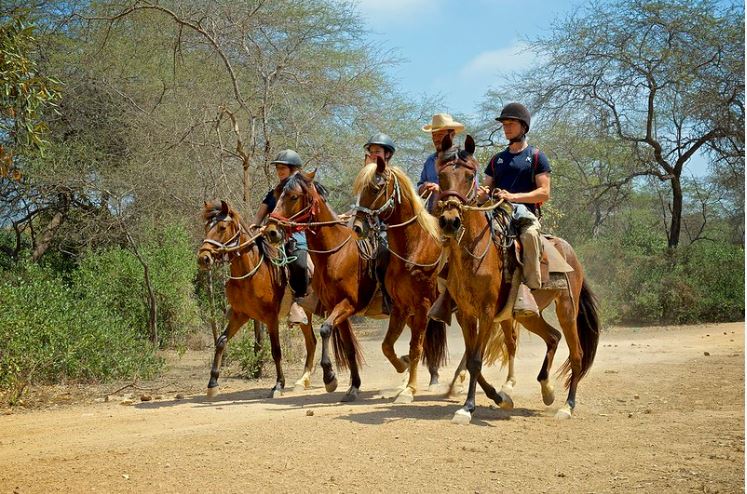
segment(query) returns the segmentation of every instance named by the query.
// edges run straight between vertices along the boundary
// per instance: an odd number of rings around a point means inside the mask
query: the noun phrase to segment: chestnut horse
[[[455,422],[469,422],[474,408],[475,379],[479,379],[486,342],[490,336],[496,319],[501,321],[510,359],[514,357],[516,349],[515,333],[513,329],[512,310],[520,275],[515,266],[508,271],[513,273],[511,281],[504,276],[504,264],[510,261],[504,257],[504,251],[493,242],[491,221],[485,210],[494,208],[480,208],[473,205],[476,195],[474,179],[479,165],[473,156],[475,144],[470,135],[466,137],[465,150],[460,151],[452,147],[451,140],[447,135],[441,144],[436,162],[441,192],[439,203],[439,225],[448,239],[450,268],[447,286],[459,309],[457,315],[463,328],[467,350],[467,367],[471,376],[467,401],[454,417]],[[585,281],[583,269],[570,245],[560,238],[552,237],[551,241],[574,271],[567,273],[568,289],[542,289],[532,291],[541,311],[555,301],[556,313],[569,348],[569,357],[559,372],[567,376],[565,384],[569,392],[565,403],[556,414],[556,418],[570,418],[574,409],[578,382],[589,370],[594,360],[599,338],[599,320],[596,298]],[[548,378],[560,334],[539,315],[517,317],[524,327],[542,337],[548,347],[538,378],[542,388],[543,401],[548,405],[554,401],[554,393]],[[500,209],[496,212],[504,218],[503,229],[499,234],[506,244],[511,211]],[[513,379],[511,365],[509,369],[509,381]]]
[[[385,278],[386,288],[393,302],[388,328],[382,347],[383,352],[398,372],[402,372],[409,368],[409,378],[407,384],[397,397],[396,403],[411,403],[417,390],[417,368],[422,356],[430,369],[436,369],[446,361],[446,338],[445,323],[428,319],[428,311],[438,295],[437,276],[443,265],[439,230],[435,218],[426,211],[409,178],[399,167],[388,166],[380,156],[377,163],[371,163],[362,168],[354,181],[353,192],[357,196],[356,215],[352,230],[360,237],[366,237],[369,224],[381,221],[386,225],[389,251],[391,255]],[[396,355],[394,344],[403,331],[405,323],[411,328],[409,356],[400,358]]]
[[[368,263],[361,258],[349,227],[345,226],[326,202],[326,191],[321,184],[314,182],[315,172],[308,173],[296,172],[276,189],[277,204],[265,228],[265,237],[275,246],[283,242],[285,228],[307,232],[308,251],[314,263],[315,268],[312,285],[328,317],[319,329],[322,340],[321,364],[326,391],[333,392],[338,387],[337,378],[333,369],[329,353],[329,338],[333,337],[335,357],[339,368],[350,368],[351,385],[342,399],[343,403],[357,399],[361,384],[359,369],[363,362],[361,350],[350,323],[349,317],[365,309],[373,298],[376,288],[375,276]]]
[[[225,330],[215,343],[215,353],[207,393],[209,397],[216,396],[218,389],[218,381],[223,354],[227,343],[249,319],[256,319],[266,324],[270,338],[272,356],[276,367],[277,380],[271,391],[271,396],[285,388],[285,379],[281,366],[281,351],[279,335],[279,310],[285,290],[285,283],[281,271],[270,263],[259,231],[251,233],[242,221],[238,213],[223,201],[213,200],[204,204],[205,238],[198,252],[198,262],[203,269],[209,269],[213,264],[226,260],[230,261],[230,275],[225,287],[226,297],[230,307],[227,312],[228,322]],[[306,357],[303,376],[294,384],[298,388],[309,389],[316,345],[316,341],[311,324],[311,314],[307,312],[308,324],[301,325],[305,341]]]

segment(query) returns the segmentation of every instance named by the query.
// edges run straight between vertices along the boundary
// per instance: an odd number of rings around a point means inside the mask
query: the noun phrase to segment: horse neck
[[[238,255],[231,259],[230,266],[231,276],[237,277],[245,275],[250,271],[256,268],[262,257],[261,249],[258,244],[254,243]],[[251,237],[242,230],[239,235],[238,240],[240,246]],[[249,277],[246,281],[254,279],[254,277]]]
[[[493,243],[491,232],[489,228],[488,220],[483,212],[477,211],[464,211],[462,215],[463,233],[460,237],[451,237],[449,241],[452,255],[456,254],[455,262],[459,263],[462,261],[468,263],[475,261],[474,257],[467,253],[465,249],[478,256],[482,254],[486,247],[486,242]],[[502,255],[496,245],[492,245],[487,248],[496,252],[500,264],[499,268],[503,266]],[[486,258],[490,258],[490,252],[487,253]]]
[[[306,235],[308,244],[318,250],[327,250],[336,247],[340,242],[344,241],[349,232],[345,232],[348,228],[341,224],[330,225],[315,227],[310,227]],[[311,222],[322,222],[335,221],[339,219],[335,213],[324,199],[318,202],[318,213],[312,218]]]

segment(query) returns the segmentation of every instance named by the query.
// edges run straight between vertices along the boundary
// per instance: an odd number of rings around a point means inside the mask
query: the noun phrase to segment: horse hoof
[[[395,404],[408,404],[413,402],[414,398],[414,394],[410,388],[407,388],[398,395],[394,401]]]
[[[209,398],[213,398],[217,396],[219,392],[219,386],[214,386],[216,387],[208,388],[207,389],[207,397]]]
[[[507,410],[511,410],[514,408],[514,404],[512,399],[509,395],[502,391],[498,393],[498,394],[501,400],[502,401],[498,404],[501,409]]]
[[[285,394],[283,389],[272,388],[271,390],[269,398],[272,399],[276,398],[281,397]]]
[[[451,422],[455,424],[462,425],[468,425],[471,421],[471,414],[468,410],[460,409],[455,412]]]
[[[506,393],[504,394],[510,395],[513,391],[513,385],[509,383],[504,383],[502,387],[501,388],[501,392]]]
[[[330,393],[336,391],[338,384],[336,376],[331,382],[327,383],[325,383],[325,387],[326,391]]]
[[[342,397],[341,402],[352,402],[356,400],[358,396],[358,392],[357,388],[355,388],[351,386],[351,387],[346,394]]]
[[[556,419],[561,420],[566,420],[572,418],[572,412],[570,408],[566,405],[561,408],[556,412],[555,417]]]
[[[553,404],[555,400],[554,389],[553,385],[547,384],[548,385],[541,384],[542,397],[543,401],[546,406],[549,406]]]

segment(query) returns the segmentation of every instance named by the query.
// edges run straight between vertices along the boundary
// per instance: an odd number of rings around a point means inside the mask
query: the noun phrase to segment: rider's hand
[[[494,197],[498,198],[508,202],[513,202],[515,198],[514,194],[511,193],[503,189],[495,189],[493,193]]]
[[[477,188],[477,198],[480,203],[484,202],[486,201],[488,197],[490,192],[488,187],[484,186],[482,186]]]
[[[428,192],[439,193],[440,191],[440,187],[437,183],[427,182],[423,184],[423,192]]]

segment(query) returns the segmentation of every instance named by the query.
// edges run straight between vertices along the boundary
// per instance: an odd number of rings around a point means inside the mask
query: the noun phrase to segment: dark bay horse
[[[385,278],[386,288],[393,302],[388,328],[382,347],[383,352],[398,372],[402,372],[409,368],[409,378],[407,384],[397,397],[396,403],[407,403],[412,402],[417,389],[417,368],[422,356],[430,369],[436,369],[446,361],[446,333],[444,323],[428,319],[428,311],[438,295],[437,276],[443,266],[440,234],[435,218],[426,211],[409,178],[401,169],[387,165],[380,156],[378,162],[367,165],[361,169],[354,183],[353,192],[357,196],[356,215],[352,230],[360,237],[366,237],[369,223],[380,221],[387,225],[388,248],[391,255]],[[406,358],[397,357],[394,346],[406,323],[411,329],[411,336],[409,354]]]
[[[365,309],[373,298],[376,288],[375,276],[368,263],[361,258],[350,228],[345,226],[326,202],[326,191],[321,184],[314,182],[315,172],[308,173],[298,172],[293,174],[276,189],[277,203],[266,227],[265,236],[272,244],[279,245],[284,239],[284,228],[306,231],[309,252],[315,267],[312,285],[328,317],[319,329],[322,340],[322,352],[321,363],[326,391],[333,392],[337,387],[337,378],[333,369],[329,353],[329,340],[332,335],[336,360],[340,368],[350,368],[352,384],[341,401],[352,401],[357,398],[361,384],[359,369],[363,362],[363,357],[356,337],[349,320],[351,316]]]
[[[444,234],[448,237],[450,270],[447,286],[459,309],[458,314],[465,333],[465,344],[468,348],[467,366],[471,376],[468,397],[464,407],[455,414],[455,422],[468,422],[475,407],[474,400],[475,380],[479,379],[486,342],[490,336],[495,320],[499,320],[504,333],[509,355],[513,359],[516,349],[515,333],[513,329],[512,308],[520,277],[518,269],[508,270],[514,274],[510,280],[504,276],[504,264],[510,262],[492,240],[490,218],[474,204],[476,195],[474,177],[479,165],[473,156],[475,147],[474,140],[468,135],[463,152],[453,148],[451,140],[447,135],[442,143],[437,158],[437,168],[441,190],[439,224]],[[569,391],[566,402],[556,413],[556,418],[570,418],[574,409],[578,382],[590,370],[597,348],[600,328],[596,298],[585,281],[583,269],[570,245],[562,239],[555,237],[550,240],[574,271],[567,273],[568,289],[543,289],[532,291],[541,311],[555,301],[556,313],[569,348],[569,357],[560,370],[561,375],[567,375],[565,384]],[[560,336],[559,332],[545,321],[541,315],[517,317],[519,323],[542,338],[547,346],[547,352],[537,379],[542,386],[543,401],[548,405],[554,401],[554,394],[549,381],[549,373]],[[511,213],[510,209],[497,209],[507,228]],[[500,234],[506,241],[507,229]]]
[[[214,200],[204,204],[205,238],[198,252],[198,261],[201,267],[207,269],[215,263],[226,260],[230,261],[230,275],[225,287],[226,297],[229,304],[227,327],[215,343],[215,352],[207,393],[209,397],[216,396],[218,389],[218,380],[222,358],[227,343],[249,319],[256,319],[266,324],[270,338],[272,356],[276,367],[277,380],[271,391],[271,395],[285,388],[285,379],[281,366],[281,349],[279,335],[279,311],[286,286],[280,270],[271,264],[267,255],[259,232],[250,232],[237,212],[224,201]],[[305,341],[306,357],[303,376],[294,384],[298,388],[309,389],[316,345],[316,341],[311,324],[311,314],[307,312],[308,324],[301,325]]]

